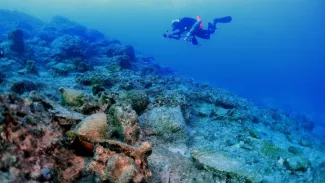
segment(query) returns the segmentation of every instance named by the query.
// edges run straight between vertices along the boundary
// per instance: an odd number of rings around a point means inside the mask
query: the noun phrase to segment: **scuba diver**
[[[163,37],[168,38],[170,38],[178,40],[182,38],[183,37],[185,41],[191,42],[194,46],[199,44],[196,38],[197,37],[201,38],[202,39],[210,39],[210,35],[214,33],[215,33],[217,23],[228,23],[232,21],[232,17],[230,16],[223,17],[221,18],[217,18],[213,20],[213,23],[208,22],[208,29],[203,29],[202,21],[200,17],[201,16],[197,16],[197,19],[186,17],[178,19],[173,20],[172,23],[172,29],[173,33],[169,33],[168,30],[164,35],[163,33]]]

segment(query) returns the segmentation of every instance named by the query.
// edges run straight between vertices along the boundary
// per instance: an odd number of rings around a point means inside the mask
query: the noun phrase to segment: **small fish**
[[[4,53],[3,49],[0,49],[0,58],[3,58],[4,57]]]

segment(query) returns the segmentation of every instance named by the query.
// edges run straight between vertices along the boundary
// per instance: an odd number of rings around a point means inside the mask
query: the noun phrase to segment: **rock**
[[[13,31],[8,34],[9,46],[10,51],[14,52],[21,55],[22,54],[23,54],[25,50],[24,41],[24,34],[22,30],[18,29]]]
[[[138,116],[136,112],[132,109],[130,105],[118,105],[116,104],[111,107],[109,112],[111,117],[112,117],[111,122],[112,125],[114,126],[118,133],[120,138],[125,142],[129,144],[134,145],[137,141],[139,138],[140,132],[140,128],[137,120]]]
[[[91,115],[87,117],[83,120],[72,130],[77,136],[83,140],[85,140],[91,142],[99,142],[107,140],[109,136],[108,131],[108,126],[107,117],[105,113],[97,113]]]
[[[15,72],[21,69],[23,69],[23,63],[22,65],[19,61],[15,60],[7,59],[9,60],[7,60],[2,61],[1,59],[0,66],[0,72],[3,73],[8,73],[8,75],[11,75],[10,71],[11,72]]]
[[[51,116],[52,116],[52,120],[58,123],[62,126],[71,126],[76,124],[83,120],[85,117],[85,116],[79,113],[72,111],[69,110],[65,108],[53,101],[45,97],[43,97],[37,94],[36,92],[32,91],[29,96],[34,101],[33,104],[36,101],[42,104],[43,108],[50,112]]]
[[[240,161],[230,157],[220,152],[215,152],[200,150],[194,150],[191,152],[191,156],[194,160],[197,165],[202,167],[205,169],[213,172],[227,180],[230,178],[232,181],[230,182],[252,182],[256,183],[261,182],[261,181],[263,177],[256,171],[252,169],[245,164],[241,163]]]
[[[221,107],[217,107],[213,114],[214,118],[214,119],[221,120],[227,119],[229,109],[226,109]]]
[[[35,180],[39,180],[41,177],[41,173],[38,171],[32,171],[30,174],[31,179]]]
[[[253,129],[249,129],[248,131],[251,137],[259,139],[261,138],[261,135],[259,131]]]
[[[263,142],[260,150],[262,154],[263,155],[269,158],[274,159],[275,159],[282,156],[282,157],[288,154],[287,153],[285,150],[284,150],[280,148],[269,142]]]
[[[35,62],[30,60],[28,62],[27,60],[26,67],[23,69],[18,71],[19,74],[34,74],[39,75],[39,74],[35,65]]]
[[[112,86],[114,83],[114,81],[111,75],[105,70],[106,71],[100,70],[95,70],[93,71],[88,71],[82,74],[78,73],[76,77],[76,82],[82,85],[90,86],[93,85],[97,85],[95,84],[102,86],[106,88],[112,87]]]
[[[306,138],[301,138],[301,141],[300,139],[299,144],[303,146],[312,148],[313,146],[313,144],[311,140]]]
[[[53,120],[59,123],[60,125],[65,126],[71,126],[75,124],[77,124],[85,118],[84,115],[81,114],[73,111],[69,111],[69,110],[59,105],[55,105],[55,107],[53,107],[53,110],[51,110],[53,116]]]
[[[197,115],[204,117],[210,117],[215,108],[215,106],[211,104],[205,103],[200,103],[195,109]]]
[[[84,52],[86,48],[86,45],[84,41],[78,37],[76,36],[65,35],[55,39],[51,44],[51,48],[58,49],[60,50],[60,55],[64,57],[64,58],[83,57],[84,57]]]
[[[292,171],[303,171],[303,172],[307,170],[310,166],[311,168],[311,162],[307,159],[300,156],[293,156],[286,158],[284,162],[284,166],[288,169]]]
[[[0,169],[7,170],[7,172],[10,168],[11,167],[17,162],[17,160],[16,156],[15,156],[8,154],[4,154],[2,157],[0,163],[1,161],[0,165]]]
[[[57,32],[53,29],[55,28],[48,28],[46,27],[41,30],[39,32],[38,30],[37,37],[44,41],[48,44],[50,44],[53,40],[57,38]]]
[[[236,139],[237,138],[230,138],[225,141],[225,142],[227,146],[231,146],[237,144],[238,143]]]
[[[40,170],[41,178],[46,181],[50,181],[54,178],[55,174],[54,176],[55,173],[53,169],[49,168],[43,168]]]
[[[312,182],[318,183],[325,182],[325,162],[320,163],[316,168],[315,166],[315,170],[312,175],[313,180]]]
[[[100,95],[99,99],[99,103],[101,110],[105,112],[106,113],[108,113],[108,109],[114,104],[115,104],[114,96],[113,95],[106,92],[101,92]]]
[[[4,111],[5,109],[3,105],[0,105],[0,125],[2,125],[5,121]],[[2,129],[1,131],[0,129],[0,135],[1,133]],[[0,138],[1,140],[1,136]]]
[[[136,177],[137,171],[134,160],[131,158],[127,156],[120,154],[116,154],[109,158],[106,164],[106,174],[107,180],[111,181],[109,182],[122,183],[126,183],[133,182],[132,179]]]
[[[46,64],[46,69],[52,69],[53,66],[57,64],[55,61],[51,61]]]
[[[80,156],[76,156],[68,158],[69,156],[65,155],[67,154],[62,154],[62,156],[67,156],[67,158],[64,162],[60,162],[61,164],[61,166],[65,166],[67,168],[62,171],[61,169],[60,176],[63,179],[56,181],[59,182],[76,182],[79,177],[81,176],[84,169],[85,164],[85,160],[84,158]]]
[[[59,63],[52,66],[52,74],[56,76],[65,76],[69,73],[70,69],[68,65],[63,63]]]
[[[104,147],[100,145],[96,145],[94,149],[94,156],[92,161],[87,165],[86,170],[88,172],[92,173],[96,173],[103,182],[106,181],[105,170],[107,160],[112,156],[112,152],[107,148],[104,148]]]
[[[132,90],[134,91],[129,91],[121,94],[123,95],[121,96],[120,97],[123,102],[131,104],[132,108],[136,111],[138,115],[141,115],[147,107],[149,104],[149,98],[146,94],[145,92],[137,90]]]
[[[289,133],[290,134],[286,134],[286,136],[287,140],[291,142],[292,143],[299,143],[298,138],[297,140],[297,136],[294,135]]]
[[[93,84],[95,85],[92,85],[92,91],[93,95],[97,95],[98,94],[101,92],[105,91],[105,87],[104,89],[101,85],[97,84]]]
[[[176,107],[185,105],[187,104],[187,100],[185,95],[179,92],[171,91],[164,91],[163,93],[159,93],[159,94],[155,96],[155,100],[154,101],[155,105],[160,106]],[[164,90],[163,88],[160,90]]]
[[[135,88],[135,84],[131,81],[127,81],[123,80],[125,81],[121,81],[119,86],[122,90],[126,90],[127,91],[131,90]]]
[[[144,142],[139,146],[131,146],[122,142],[111,140],[107,140],[100,145],[96,145],[94,150],[95,154],[93,160],[87,165],[86,170],[91,173],[96,173],[100,178],[102,182],[111,181],[116,181],[124,179],[122,174],[127,175],[128,169],[127,167],[131,166],[136,169],[136,175],[128,177],[135,183],[146,182],[151,177],[151,173],[148,169],[147,163],[148,161],[148,156],[150,156],[152,151],[152,147],[150,143]],[[108,148],[104,148],[104,146]],[[130,163],[126,163],[129,161]]]
[[[103,40],[105,39],[105,35],[97,30],[93,29],[89,29],[86,34],[87,38],[87,40],[91,41],[89,42],[94,42]]]
[[[288,149],[289,152],[295,155],[297,155],[302,154],[302,150],[299,148],[292,146],[291,145]]]
[[[0,73],[0,85],[5,79],[5,74],[1,72]]]
[[[25,92],[29,92],[35,90],[40,87],[39,84],[37,84],[32,81],[25,79],[24,80],[18,81],[12,84],[14,85],[11,86],[11,90],[19,94],[23,94]]]
[[[120,55],[124,55],[128,56],[131,60],[135,60],[135,52],[134,48],[130,45],[123,45],[117,44],[113,44],[108,47],[107,48],[105,52],[107,56],[112,57]]]
[[[173,140],[173,142],[187,142],[188,138],[188,133],[187,133],[185,121],[182,113],[180,107],[157,107],[159,108],[154,108],[151,110],[145,113],[139,117],[140,124],[144,131],[147,135],[153,135],[153,134],[158,136],[163,137],[164,140],[169,141]]]
[[[84,73],[85,72],[94,70],[93,66],[84,62],[80,62],[75,64],[76,68],[75,70],[78,72]]]
[[[45,112],[45,109],[42,103],[40,102],[32,102],[32,104],[30,106],[31,112],[35,114],[35,113],[40,114],[43,112]]]
[[[127,55],[119,55],[112,57],[109,61],[109,63],[107,67],[106,68],[111,72],[116,72],[122,69],[130,69],[132,65],[131,66],[131,61],[132,61],[130,57]]]

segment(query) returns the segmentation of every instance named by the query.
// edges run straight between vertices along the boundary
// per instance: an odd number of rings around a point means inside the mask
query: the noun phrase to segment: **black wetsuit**
[[[173,27],[173,31],[175,31],[171,34],[167,36],[170,38],[177,39],[180,39],[184,33],[188,32],[193,26],[196,22],[197,20],[193,18],[186,17],[181,19],[180,20],[180,21],[177,25]],[[212,34],[215,32],[216,26],[210,23],[209,22],[209,26],[207,30],[206,30],[200,28],[196,30],[195,30],[193,38],[191,39],[193,45],[198,45],[198,42],[196,38],[194,37],[196,36],[203,39],[210,39],[210,34]]]
[[[210,39],[210,35],[214,33],[215,33],[216,27],[216,25],[218,22],[223,23],[227,23],[231,21],[233,19],[229,16],[226,17],[215,19],[214,18],[213,23],[208,22],[208,29],[203,29],[199,28],[196,30],[195,31],[191,40],[193,45],[198,45],[198,41],[197,41],[196,37],[198,37],[202,39]],[[196,19],[188,17],[183,17],[185,18],[181,18],[179,22],[173,27],[173,31],[175,31],[171,34],[164,34],[164,38],[165,37],[176,39],[180,39],[184,33],[188,32],[193,26],[197,21]]]

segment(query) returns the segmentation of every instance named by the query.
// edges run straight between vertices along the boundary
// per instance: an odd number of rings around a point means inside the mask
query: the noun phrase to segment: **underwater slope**
[[[324,142],[310,134],[315,126],[308,118],[302,115],[284,113],[278,110],[268,110],[257,107],[252,102],[221,89],[211,87],[181,76],[157,65],[152,57],[136,53],[132,45],[125,45],[116,40],[110,40],[103,34],[60,16],[54,17],[51,22],[34,25],[39,20],[20,13],[3,10],[0,24],[8,27],[1,32],[4,38],[1,43],[1,48],[4,53],[0,59],[0,182],[47,182],[161,182],[165,183],[180,182],[325,182]],[[18,23],[9,25],[6,16],[15,18]],[[19,26],[21,20],[24,20],[24,27]]]

